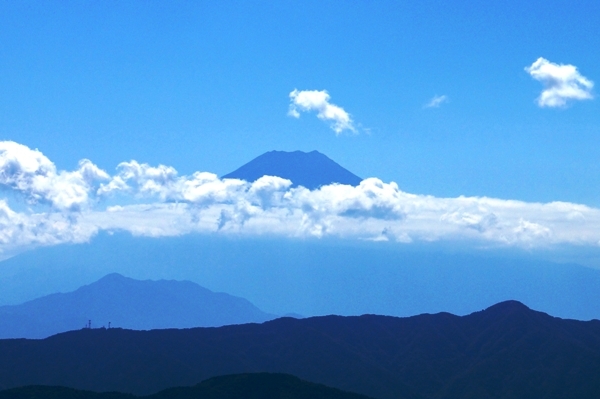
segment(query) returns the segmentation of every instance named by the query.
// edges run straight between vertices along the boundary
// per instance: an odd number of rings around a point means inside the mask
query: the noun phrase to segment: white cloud
[[[0,141],[0,179],[5,188],[36,202],[52,204],[42,209],[17,211],[11,208],[9,199],[0,199],[0,253],[8,254],[36,246],[85,241],[101,230],[125,230],[137,235],[156,236],[170,236],[198,232],[215,234],[268,235],[291,237],[334,237],[351,240],[396,241],[401,243],[458,240],[476,245],[514,246],[532,248],[567,244],[594,246],[600,245],[600,209],[566,202],[536,203],[480,197],[442,198],[406,193],[395,183],[387,183],[375,178],[364,179],[357,187],[337,184],[320,187],[312,191],[302,187],[292,188],[289,180],[273,176],[265,176],[252,183],[234,179],[220,179],[212,173],[197,172],[189,176],[179,176],[174,168],[162,165],[155,167],[133,161],[120,164],[114,176],[109,176],[85,159],[75,171],[57,171],[53,163],[40,152],[15,143]],[[110,207],[101,199],[114,193]]]
[[[543,204],[475,197],[441,198],[405,193],[394,183],[385,183],[375,178],[366,179],[357,187],[334,184],[311,191],[302,187],[290,188],[289,181],[267,176],[253,183],[234,180],[207,179],[193,185],[204,193],[200,196],[190,197],[190,201],[177,203],[151,202],[147,204],[113,208],[110,213],[103,211],[90,212],[83,217],[81,223],[88,223],[100,229],[124,229],[136,234],[159,235],[183,234],[193,231],[255,235],[272,234],[293,237],[315,237],[332,236],[346,239],[393,240],[402,242],[448,240],[464,240],[472,242],[525,247],[543,247],[558,244],[595,245],[600,241],[600,210],[582,205],[560,202]],[[186,182],[198,179],[181,177]]]
[[[437,108],[443,103],[448,101],[448,97],[445,95],[440,95],[442,96],[435,95],[425,106],[425,108]]]
[[[68,212],[58,212],[36,213],[31,212],[21,213],[13,211],[5,200],[0,200],[0,259],[4,258],[21,251],[38,246],[45,246],[66,243],[76,243],[85,242],[98,232],[98,227],[93,224],[82,222],[79,216]]]
[[[105,195],[116,192],[123,192],[135,193],[138,195],[157,195],[162,201],[170,199],[170,194],[173,190],[173,186],[178,183],[177,172],[174,168],[162,165],[156,167],[152,167],[147,164],[141,164],[133,160],[129,162],[122,162],[117,167],[117,174],[106,184],[101,185],[98,190],[98,194]]]
[[[58,209],[67,210],[79,210],[90,201],[90,189],[100,181],[109,179],[109,175],[88,160],[81,160],[77,171],[67,172],[63,171],[57,172],[55,165],[38,150],[33,150],[23,145],[9,141],[2,141],[0,145],[0,186],[4,186],[23,194],[28,202],[48,204]]]
[[[594,83],[580,74],[574,65],[557,64],[540,57],[531,66],[524,68],[533,78],[539,81],[544,85],[544,89],[536,101],[540,107],[562,107],[572,100],[584,100],[593,98],[591,93]]]
[[[350,115],[342,108],[329,102],[330,96],[327,91],[307,90],[303,91],[293,90],[289,95],[291,102],[288,115],[295,118],[300,118],[300,111],[306,112],[311,111],[316,111],[318,119],[331,122],[330,126],[338,135],[345,130],[356,131],[355,127]]]

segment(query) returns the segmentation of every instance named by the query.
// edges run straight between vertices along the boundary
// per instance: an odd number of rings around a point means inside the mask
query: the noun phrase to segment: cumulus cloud
[[[464,240],[481,243],[528,247],[548,246],[559,244],[597,245],[600,241],[600,210],[582,205],[558,202],[545,204],[477,197],[439,198],[403,192],[395,183],[387,183],[375,178],[366,179],[357,187],[335,184],[311,190],[302,187],[290,188],[290,182],[276,177],[266,176],[253,183],[232,179],[221,180],[207,173],[202,181],[192,177],[180,177],[183,183],[194,181],[193,186],[203,193],[198,196],[186,196],[185,183],[174,196],[189,199],[181,202],[160,202],[150,201],[146,204],[118,207],[86,213],[80,223],[87,223],[98,229],[125,229],[135,234],[156,235],[183,234],[194,231],[249,235],[281,235],[289,237],[320,237],[329,236],[347,239],[379,240],[384,239],[402,242],[448,240]],[[147,196],[158,198],[157,194],[146,192]]]
[[[441,104],[447,102],[449,98],[445,95],[440,95],[442,96],[435,95],[425,106],[425,108],[436,108],[440,107]]]
[[[98,232],[98,227],[89,223],[82,223],[78,215],[61,212],[33,213],[34,212],[20,213],[11,209],[6,200],[0,200],[0,259],[21,251],[39,246],[57,245],[63,243],[79,243],[87,241]]]
[[[311,190],[301,187],[292,187],[291,181],[274,176],[265,176],[252,183],[236,179],[220,179],[214,174],[203,171],[181,177],[174,168],[162,165],[152,166],[132,161],[120,163],[112,177],[85,159],[75,171],[57,171],[55,165],[39,151],[11,142],[0,142],[0,181],[4,188],[22,196],[29,201],[48,204],[44,207],[17,211],[12,207],[8,198],[0,199],[0,253],[7,254],[35,246],[87,241],[99,231],[124,230],[136,235],[153,236],[172,236],[195,232],[216,234],[265,235],[291,237],[334,237],[351,240],[396,241],[400,243],[458,240],[477,244],[533,248],[567,244],[600,246],[600,209],[566,202],[535,203],[479,197],[440,198],[403,192],[395,182],[386,183],[376,178],[365,179],[357,186],[334,184]],[[110,206],[102,199],[111,197]],[[121,197],[125,200],[115,205]]]
[[[576,100],[588,100],[593,98],[591,91],[595,83],[580,74],[577,68],[573,65],[556,64],[540,57],[531,65],[524,69],[535,79],[539,81],[544,85],[544,89],[536,101],[540,107],[564,107],[569,101]]]
[[[2,141],[0,145],[0,185],[21,193],[29,203],[43,203],[62,210],[79,210],[90,201],[90,190],[100,181],[109,179],[109,175],[87,159],[81,160],[77,170],[70,172],[63,171],[57,172],[55,165],[38,150],[33,150],[23,145],[9,141]]]
[[[320,91],[316,90],[304,90],[306,91],[293,90],[289,95],[291,102],[288,113],[289,117],[300,118],[300,111],[305,112],[316,111],[318,118],[331,123],[330,127],[338,134],[342,133],[345,130],[356,131],[355,127],[350,115],[342,108],[329,102],[330,96],[328,92],[324,90]]]
[[[106,184],[102,184],[98,190],[98,194],[105,195],[117,192],[124,192],[135,193],[138,195],[157,195],[162,201],[170,199],[170,193],[177,182],[177,172],[174,168],[162,165],[156,167],[152,167],[147,164],[141,164],[136,161],[121,162],[117,167],[117,174]]]

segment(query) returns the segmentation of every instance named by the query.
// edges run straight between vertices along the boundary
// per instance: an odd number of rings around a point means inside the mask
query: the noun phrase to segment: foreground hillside
[[[214,377],[192,387],[182,387],[170,388],[149,396],[140,397],[129,394],[114,392],[99,393],[62,387],[42,386],[32,386],[0,391],[0,399],[138,399],[256,399],[369,399],[368,397],[301,380],[291,375],[268,373],[254,373]]]
[[[600,394],[600,323],[596,320],[587,322],[559,319],[529,309],[520,303],[509,300],[463,318],[445,313],[402,318],[368,315],[357,317],[330,316],[301,319],[284,318],[264,323],[208,328],[144,331],[92,329],[68,332],[42,340],[0,340],[0,389],[29,385],[58,385],[94,391],[117,391],[138,394],[152,394],[168,387],[192,385],[207,378],[220,375],[254,372],[275,372],[292,374],[306,380],[378,398],[598,398]]]

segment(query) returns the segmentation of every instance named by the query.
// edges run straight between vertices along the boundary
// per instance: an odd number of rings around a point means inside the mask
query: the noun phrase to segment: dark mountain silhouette
[[[600,398],[600,320],[582,321],[558,319],[529,309],[519,302],[509,301],[463,317],[446,313],[428,314],[406,318],[370,315],[355,317],[327,316],[302,319],[282,318],[265,323],[179,330],[134,331],[118,329],[89,329],[59,334],[43,340],[0,340],[0,389],[29,385],[59,385],[95,391],[118,391],[137,394],[150,394],[169,387],[190,385],[213,376],[253,372],[278,372],[291,374],[306,380],[378,398],[524,398]]]
[[[73,292],[48,295],[19,305],[0,307],[0,338],[43,338],[57,333],[81,328],[91,320],[93,326],[107,326],[110,321],[112,326],[140,330],[167,328],[210,327],[255,322],[263,322],[276,317],[263,312],[245,299],[222,293],[215,293],[194,283],[187,281],[167,281],[135,280],[115,273],[106,276],[94,283],[82,287]]]
[[[136,399],[141,397],[135,395],[116,392],[104,392],[100,393],[96,392],[80,390],[58,386],[50,386],[36,385],[16,388],[0,391],[0,399]]]
[[[134,399],[138,398],[153,399],[269,399],[370,399],[366,396],[343,391],[320,384],[311,383],[290,375],[274,373],[252,373],[214,377],[192,387],[180,387],[170,388],[152,395],[140,397],[129,394],[113,392],[99,393],[62,387],[38,386],[30,386],[0,391],[0,399]]]
[[[324,185],[337,183],[356,186],[360,184],[362,179],[344,168],[323,154],[317,151],[312,151],[307,153],[300,151],[289,152],[281,151],[270,151],[254,159],[231,173],[222,176],[222,178],[235,178],[252,182],[265,175],[276,176],[291,180],[294,186],[303,186],[312,190]]]

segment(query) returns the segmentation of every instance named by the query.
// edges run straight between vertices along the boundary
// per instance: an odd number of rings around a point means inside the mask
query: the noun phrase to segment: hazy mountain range
[[[18,305],[0,307],[0,338],[43,338],[61,332],[79,329],[91,322],[91,327],[109,326],[140,330],[168,328],[212,327],[235,324],[262,322],[276,317],[263,312],[246,300],[223,293],[215,293],[194,283],[187,281],[140,281],[125,277],[115,273],[106,276],[94,283],[82,287],[70,293],[57,293],[43,297]]]
[[[29,385],[59,385],[84,390],[150,394],[169,387],[192,385],[212,376],[253,372],[269,372],[288,373],[309,381],[378,398],[440,398],[597,398],[600,391],[600,321],[564,320],[531,310],[514,300],[462,317],[444,313],[403,318],[371,315],[356,317],[327,316],[304,319],[283,318],[263,323],[207,328],[136,331],[117,329],[87,329],[59,334],[43,340],[0,340],[0,389]]]
[[[307,316],[329,314],[355,315],[369,313],[403,316],[444,311],[462,315],[511,299],[519,300],[529,306],[560,317],[587,320],[600,317],[600,271],[589,267],[547,261],[527,254],[506,254],[500,251],[475,252],[465,253],[458,249],[429,246],[405,246],[394,243],[347,243],[331,240],[317,240],[249,239],[203,235],[158,238],[138,237],[118,233],[113,235],[101,234],[89,243],[39,248],[0,262],[0,305],[17,304],[58,292],[68,292],[95,281],[110,273],[117,272],[138,280],[157,279],[190,280],[215,292],[225,292],[248,300],[265,312],[279,315],[294,312]]]

